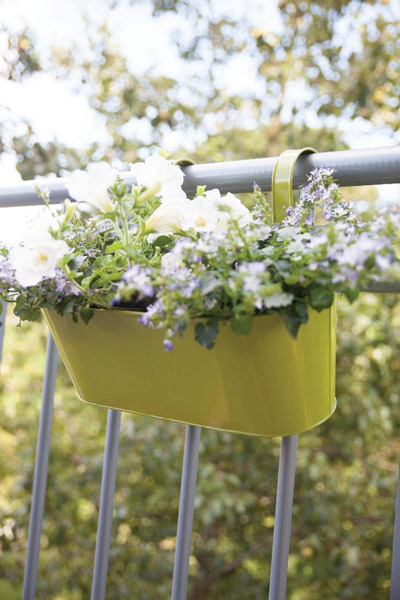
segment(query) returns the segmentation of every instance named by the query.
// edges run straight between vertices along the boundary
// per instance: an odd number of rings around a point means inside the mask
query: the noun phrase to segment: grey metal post
[[[106,437],[103,470],[101,487],[100,510],[98,524],[96,546],[92,585],[91,600],[104,600],[105,598],[109,551],[113,509],[113,503],[115,488],[119,442],[119,437],[121,418],[121,411],[108,409]]]
[[[185,600],[187,591],[189,562],[192,532],[194,505],[198,463],[199,447],[201,428],[197,426],[187,425],[186,430],[180,498],[176,547],[171,600]]]
[[[394,536],[393,543],[392,557],[391,580],[390,600],[400,600],[400,453],[399,455],[399,466],[398,473],[397,490],[395,508]]]
[[[282,438],[278,477],[277,499],[276,503],[272,558],[269,596],[269,600],[285,600],[286,594],[288,559],[290,543],[291,522],[294,488],[296,455],[298,436],[293,435]]]
[[[31,509],[27,553],[23,587],[22,600],[34,600],[35,596],[40,547],[40,543],[47,477],[48,463],[53,411],[53,401],[57,369],[58,353],[51,335],[49,333],[48,337],[42,401],[37,446]]]

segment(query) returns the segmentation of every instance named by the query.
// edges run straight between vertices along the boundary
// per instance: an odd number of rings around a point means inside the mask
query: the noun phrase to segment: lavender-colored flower
[[[146,312],[139,317],[138,321],[145,326],[147,326],[158,329],[162,327],[162,323],[157,322],[157,318],[159,319],[165,317],[165,312],[161,300],[157,300],[146,308]]]
[[[73,284],[61,270],[57,268],[56,271],[55,280],[56,290],[60,297],[62,298],[68,295],[72,295],[77,296],[81,295],[81,291]]]
[[[243,279],[243,288],[244,292],[250,294],[259,295],[260,286],[262,285],[263,277],[266,268],[263,262],[257,261],[240,264],[238,268],[238,272],[242,275]]]
[[[163,342],[164,349],[167,353],[168,352],[172,351],[174,347],[172,341],[169,339],[165,339]]]
[[[123,283],[124,286],[129,288],[133,292],[137,293],[143,297],[152,297],[154,294],[154,290],[153,286],[151,282],[151,270],[148,268],[141,265],[136,264],[131,267],[122,277]]]
[[[381,272],[384,272],[389,269],[392,263],[392,258],[388,255],[384,256],[377,254],[375,258],[375,260],[376,264]]]
[[[0,259],[0,281],[3,287],[11,287],[15,284],[14,270],[9,263],[5,258],[1,256]]]

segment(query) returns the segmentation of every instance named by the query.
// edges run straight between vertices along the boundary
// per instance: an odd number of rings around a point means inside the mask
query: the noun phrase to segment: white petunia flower
[[[214,231],[220,223],[220,213],[218,205],[205,196],[198,196],[194,200],[189,201],[189,205],[182,216],[182,230],[188,230],[193,229],[200,232],[207,232]]]
[[[49,231],[50,228],[57,230],[60,224],[55,215],[49,210],[45,208],[37,215],[26,223],[19,236],[21,242],[23,242],[25,246],[31,247],[42,243],[48,240],[53,240],[53,238]]]
[[[61,240],[55,240],[46,231],[39,243],[33,243],[33,238],[29,242],[29,246],[16,246],[11,249],[8,256],[9,261],[15,272],[15,276],[19,284],[23,287],[29,287],[37,284],[44,278],[51,278],[55,277],[56,273],[55,269],[58,262],[69,250],[67,243]]]
[[[251,213],[237,197],[231,193],[229,193],[216,201],[221,212],[220,222],[220,226],[227,226],[232,219],[236,220],[240,227],[244,227],[252,222],[253,220]]]
[[[108,189],[115,183],[117,176],[117,172],[113,169],[104,163],[93,163],[88,166],[87,171],[76,170],[68,179],[66,185],[69,193],[72,198],[79,202],[87,203],[95,207],[102,212],[110,212],[114,209]]]
[[[174,165],[169,161],[159,155],[146,157],[145,162],[131,164],[131,170],[135,177],[138,185],[157,190],[154,194],[159,196],[164,200],[180,198],[187,198],[182,188],[184,174],[179,166]]]
[[[191,202],[186,198],[181,198],[176,198],[167,200],[156,209],[149,218],[146,223],[146,231],[154,231],[160,233],[172,233],[177,232],[182,229],[182,222],[183,216],[188,209]]]

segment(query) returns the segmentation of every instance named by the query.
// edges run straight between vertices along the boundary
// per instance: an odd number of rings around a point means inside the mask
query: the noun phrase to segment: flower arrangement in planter
[[[65,200],[64,211],[50,212],[47,191],[39,191],[48,208],[47,215],[32,222],[20,246],[1,249],[0,284],[3,299],[15,303],[14,312],[23,320],[37,320],[43,310],[81,399],[99,404],[208,426],[263,435],[285,435],[303,430],[326,419],[334,410],[334,383],[335,293],[342,293],[353,303],[363,286],[379,279],[383,271],[398,278],[399,272],[395,243],[400,221],[399,211],[381,212],[374,221],[365,224],[342,198],[331,169],[313,170],[295,206],[288,197],[286,214],[280,223],[273,223],[273,205],[258,187],[254,188],[250,210],[235,195],[199,187],[194,199],[187,198],[182,188],[184,175],[180,167],[159,154],[131,166],[137,182],[131,189],[107,166],[99,165],[72,175],[68,182],[69,194],[76,202]],[[312,398],[315,410],[306,405],[294,411],[290,402],[298,394]],[[265,409],[265,397],[277,396],[279,402],[273,410]],[[188,391],[196,378],[198,390],[194,401],[187,400]],[[255,411],[246,404],[246,395],[254,398]],[[121,373],[136,372],[121,382]],[[110,355],[117,357],[110,368]],[[187,335],[194,335],[195,345]]]

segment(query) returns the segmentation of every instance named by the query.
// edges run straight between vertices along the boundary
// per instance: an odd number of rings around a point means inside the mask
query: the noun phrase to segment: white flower
[[[299,232],[299,229],[295,227],[291,226],[287,226],[282,228],[278,231],[278,239],[283,240],[295,237]]]
[[[159,155],[154,155],[146,158],[145,162],[131,164],[131,170],[136,178],[137,185],[158,190],[155,194],[165,200],[187,197],[182,189],[184,174],[180,168]]]
[[[175,253],[169,252],[162,256],[161,260],[161,264],[164,271],[168,273],[172,273],[178,269],[183,268],[184,264],[182,255]]]
[[[220,220],[220,214],[218,204],[205,196],[198,196],[194,200],[189,201],[189,205],[182,216],[182,229],[185,230],[193,229],[196,231],[210,232],[215,230],[219,224]]]
[[[308,248],[311,249],[317,249],[322,245],[326,244],[328,242],[328,238],[327,233],[323,232],[310,238],[309,242],[308,243]]]
[[[221,198],[221,194],[219,189],[215,188],[214,189],[207,191],[206,190],[204,194],[207,199],[213,202],[218,202]]]
[[[293,295],[287,293],[281,292],[283,293],[275,293],[268,296],[263,300],[265,308],[269,309],[271,308],[275,308],[287,306],[291,303],[293,299]]]
[[[287,252],[290,253],[302,253],[305,251],[305,247],[302,241],[299,237],[298,237],[288,244],[287,248]]]
[[[257,228],[257,239],[260,240],[265,240],[270,236],[273,231],[272,227],[271,227],[267,225],[258,225]]]
[[[40,244],[45,241],[54,239],[48,230],[51,228],[56,230],[59,228],[60,224],[55,215],[51,211],[46,208],[33,218],[28,221],[23,228],[19,236],[21,242],[23,242],[25,246],[31,247]]]
[[[180,197],[166,201],[155,210],[146,222],[146,231],[154,231],[160,233],[171,233],[178,232],[182,227],[182,218],[191,202],[186,198],[178,198]]]
[[[58,262],[69,250],[67,243],[61,240],[56,240],[52,238],[48,232],[44,232],[40,243],[36,243],[32,238],[29,242],[29,246],[16,246],[11,249],[8,256],[11,265],[15,271],[15,276],[17,280],[22,287],[29,287],[37,284],[44,278],[51,278],[56,276],[55,268]]]
[[[227,195],[217,200],[218,207],[221,212],[220,225],[227,226],[232,219],[236,220],[240,227],[244,227],[252,222],[253,220],[251,213],[236,196],[229,192]]]
[[[113,206],[108,189],[115,183],[117,176],[116,171],[104,163],[95,163],[88,166],[87,172],[79,170],[74,172],[67,180],[66,185],[70,196],[79,202],[87,203],[95,207],[102,212],[112,212]]]

